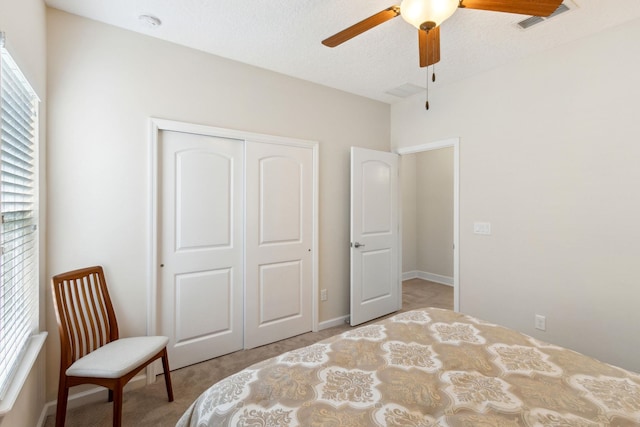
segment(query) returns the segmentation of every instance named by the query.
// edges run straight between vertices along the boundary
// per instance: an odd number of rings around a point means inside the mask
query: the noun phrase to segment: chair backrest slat
[[[107,304],[103,295],[101,292],[95,292],[95,298],[91,298],[93,303],[94,313],[96,313],[96,319],[97,323],[96,332],[99,338],[100,346],[106,344],[109,340],[110,333],[109,329],[107,308]],[[93,276],[96,282],[100,282],[100,278],[97,274]],[[106,283],[101,284],[106,290]]]
[[[93,315],[89,317],[90,325],[90,329],[92,332],[92,338],[94,345],[98,347],[105,344],[102,334],[102,323],[97,316],[98,310],[96,299],[99,295],[99,293],[94,292],[94,288],[96,280],[96,275],[89,275],[86,280],[88,300],[87,309],[91,311]]]
[[[61,365],[66,368],[78,359],[111,341],[118,339],[118,330],[114,312],[110,301],[102,267],[96,266],[54,276],[52,283],[56,314],[58,318],[63,356],[61,360]]]
[[[79,310],[76,285],[71,281],[65,282],[66,288],[66,298],[63,299],[63,310],[68,313],[67,317],[69,318],[69,329],[67,333],[71,348],[73,361],[77,360],[77,355],[83,353],[81,331],[79,330],[81,317],[77,314]]]
[[[75,307],[76,311],[76,317],[77,321],[76,326],[77,329],[78,351],[76,358],[81,357],[81,356],[90,352],[90,346],[87,322],[87,315],[83,312],[86,304],[86,299],[84,296],[84,278],[75,279],[72,289],[73,297],[76,301]]]

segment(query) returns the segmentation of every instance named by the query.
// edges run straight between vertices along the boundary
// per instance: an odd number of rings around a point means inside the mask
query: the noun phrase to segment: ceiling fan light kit
[[[432,0],[428,1],[422,0],[403,0],[400,5],[400,9],[401,15],[404,20],[418,29],[427,31],[439,25],[451,16],[455,12],[459,5],[459,0]]]

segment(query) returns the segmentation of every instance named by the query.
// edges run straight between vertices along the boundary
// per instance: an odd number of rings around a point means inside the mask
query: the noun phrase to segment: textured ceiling
[[[384,92],[407,83],[425,87],[427,74],[418,65],[417,31],[399,16],[333,49],[321,45],[321,40],[399,1],[386,0],[233,0],[224,2],[217,0],[46,0],[47,5],[54,8],[249,64],[388,103],[402,99]],[[430,90],[510,62],[531,54],[598,32],[606,28],[640,17],[640,0],[564,0],[572,10],[526,30],[520,29],[514,24],[527,16],[474,10],[460,9],[441,26],[441,60],[436,66],[438,80]],[[163,21],[160,27],[149,27],[137,18],[142,14],[151,14]]]

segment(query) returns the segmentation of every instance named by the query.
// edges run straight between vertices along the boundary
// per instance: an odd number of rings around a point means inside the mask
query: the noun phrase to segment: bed
[[[640,375],[616,367],[564,348],[548,344],[512,330],[449,310],[427,308],[401,313],[379,322],[354,329],[317,343],[256,364],[211,386],[192,404],[177,423],[177,427],[196,426],[388,426],[392,427],[407,426],[554,426],[575,427],[640,425]]]

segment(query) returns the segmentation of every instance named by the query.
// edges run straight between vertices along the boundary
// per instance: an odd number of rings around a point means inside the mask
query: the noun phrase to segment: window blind
[[[38,99],[33,90],[9,54],[4,48],[0,33],[0,51],[1,55],[0,72],[0,137],[1,141],[0,166],[0,209],[1,213],[0,238],[0,397],[1,400],[30,338],[38,329],[38,306],[37,211],[36,200],[37,190],[36,167],[37,149]]]

